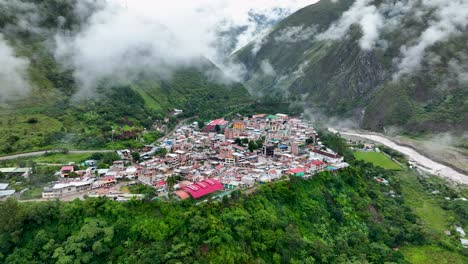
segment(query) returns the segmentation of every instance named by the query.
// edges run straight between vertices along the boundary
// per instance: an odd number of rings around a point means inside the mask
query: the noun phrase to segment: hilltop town
[[[175,197],[176,199],[201,198],[216,192],[218,197],[229,194],[231,190],[251,188],[256,185],[284,179],[289,175],[306,178],[324,170],[335,171],[349,166],[343,158],[321,143],[316,131],[309,122],[283,114],[270,115],[260,114],[252,116],[238,117],[230,121],[220,118],[204,124],[193,123],[180,126],[156,146],[149,146],[138,154],[133,153],[129,150],[116,151],[122,159],[114,162],[108,169],[97,168],[94,160],[85,161],[86,170],[74,170],[74,166],[63,166],[60,171],[61,180],[44,189],[42,196],[44,199],[61,198],[78,194],[85,194],[89,196],[106,196],[125,201],[132,197],[141,198],[143,196],[126,194],[119,191],[122,186],[138,183],[153,187],[159,197]]]

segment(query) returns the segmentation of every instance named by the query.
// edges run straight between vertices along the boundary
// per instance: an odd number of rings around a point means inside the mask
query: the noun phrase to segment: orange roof
[[[182,200],[186,199],[190,197],[190,194],[184,190],[179,190],[174,193],[179,196]]]

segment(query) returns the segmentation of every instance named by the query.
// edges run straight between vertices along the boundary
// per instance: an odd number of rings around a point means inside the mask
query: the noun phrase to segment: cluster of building
[[[265,183],[278,180],[287,175],[293,175],[299,177],[310,177],[316,173],[326,170],[333,172],[348,166],[341,156],[322,145],[312,125],[300,119],[282,114],[270,115],[261,114],[245,117],[239,117],[233,120],[216,119],[206,124],[203,129],[199,129],[198,123],[182,126],[172,133],[170,138],[165,138],[157,148],[166,148],[166,154],[149,157],[140,163],[133,163],[128,159],[130,150],[119,151],[123,160],[117,161],[108,169],[99,169],[92,167],[82,171],[74,171],[72,166],[63,166],[60,173],[64,180],[44,189],[43,198],[55,198],[71,193],[89,191],[115,184],[117,180],[127,178],[154,187],[160,196],[174,195],[182,200],[191,197],[196,199],[221,190],[230,190],[251,187],[258,183]],[[67,176],[73,173],[80,180],[70,180]]]
[[[126,166],[131,163],[126,160],[115,161],[109,169],[97,169],[95,161],[90,160],[85,162],[88,168],[84,170],[75,170],[75,166],[71,165],[62,166],[55,176],[59,176],[59,181],[51,183],[50,186],[45,187],[42,194],[42,198],[47,199],[61,198],[67,196],[79,194],[87,194],[91,196],[106,196],[114,198],[118,195],[122,197],[126,197],[126,194],[119,192],[118,188],[112,188],[117,184],[117,180],[125,178],[131,180],[136,177],[137,168],[130,166]]]
[[[347,163],[343,162],[343,158],[321,144],[313,127],[309,124],[300,119],[281,114],[271,115],[261,114],[248,117],[240,117],[231,121],[220,119],[214,120],[205,125],[203,129],[199,131],[197,123],[180,127],[171,136],[163,141],[160,147],[167,149],[167,155],[155,157],[138,164],[136,174],[139,181],[155,187],[161,195],[168,195],[167,177],[176,176],[181,179],[173,187],[177,196],[182,199],[190,197],[197,198],[222,189],[227,190],[252,187],[257,183],[264,183],[278,180],[283,176],[290,174],[300,177],[309,177],[323,170],[335,171],[347,167]],[[252,148],[248,142],[255,142]]]
[[[8,177],[19,176],[19,177],[28,178],[32,172],[32,168],[28,167],[9,167],[5,168],[0,168],[0,173]],[[14,189],[9,189],[9,186],[10,187],[8,183],[0,183],[0,200],[6,199],[6,198],[14,196],[16,192]]]

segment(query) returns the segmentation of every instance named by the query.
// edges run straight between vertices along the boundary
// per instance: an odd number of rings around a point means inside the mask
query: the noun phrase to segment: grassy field
[[[357,151],[359,152],[354,152],[354,155],[356,159],[361,160],[372,163],[376,166],[379,166],[385,169],[394,170],[402,170],[401,166],[396,163],[382,153],[376,152],[365,152]]]
[[[427,229],[428,229],[442,236],[444,231],[448,229],[447,217],[447,212],[441,208],[440,204],[436,200],[434,196],[426,192],[423,187],[419,182],[416,175],[411,171],[402,171],[397,174],[401,182],[402,193],[405,199],[406,204],[413,209],[418,216],[422,219]]]
[[[34,158],[34,161],[38,163],[62,164],[67,164],[71,162],[79,163],[85,160],[91,156],[91,153],[80,153],[76,154],[74,153],[68,154],[60,153],[57,153],[53,154],[49,154],[41,156]]]
[[[32,188],[25,192],[21,195],[20,199],[25,200],[33,199],[37,199],[42,197],[42,194],[43,188],[38,187],[36,188]]]
[[[20,150],[20,151],[25,150],[29,151],[46,148],[48,144],[47,136],[55,133],[60,132],[62,128],[62,124],[58,120],[39,114],[24,115],[14,114],[8,114],[2,113],[0,116],[0,152],[4,153],[8,153]]]
[[[406,247],[401,250],[404,255],[406,260],[414,264],[427,264],[431,263],[444,264],[461,264],[468,263],[468,258],[460,254],[446,250],[435,246],[428,245],[424,246],[416,246]]]
[[[439,241],[444,244],[453,246],[454,247],[459,246],[459,241],[444,234],[444,230],[450,230],[450,222],[453,217],[451,212],[442,209],[440,199],[444,199],[428,192],[419,181],[415,172],[406,170],[397,172],[398,179],[400,180],[401,189],[406,205],[413,209],[416,215],[421,219],[424,229],[432,241]],[[422,263],[438,263],[436,264],[452,263],[456,264],[461,263],[468,263],[468,258],[456,252],[448,250],[444,248],[433,245],[426,245],[422,246],[403,246],[401,249],[406,259],[411,263],[417,264]]]

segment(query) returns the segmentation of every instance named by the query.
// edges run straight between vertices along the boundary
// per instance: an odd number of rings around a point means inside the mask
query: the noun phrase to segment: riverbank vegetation
[[[400,170],[403,168],[402,167],[385,155],[383,153],[379,152],[367,151],[369,152],[361,151],[355,151],[353,154],[356,159],[359,160],[363,160],[363,161],[372,163],[375,166],[379,166],[385,169],[392,170]]]

